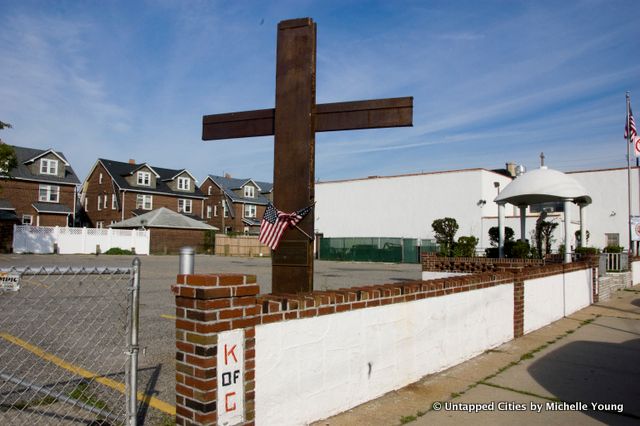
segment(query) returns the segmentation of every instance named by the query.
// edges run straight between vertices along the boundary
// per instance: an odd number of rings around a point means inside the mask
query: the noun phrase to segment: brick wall
[[[204,253],[204,233],[207,231],[199,230],[176,229],[162,228],[150,228],[150,250],[151,254],[178,254],[181,247],[190,246],[194,248],[197,253]]]
[[[256,357],[265,355],[256,353],[256,329],[263,330],[262,326],[284,324],[294,320],[297,333],[305,334],[303,325],[295,320],[322,318],[340,313],[354,313],[367,309],[380,309],[411,302],[421,303],[448,297],[460,297],[464,294],[483,294],[501,288],[512,292],[508,304],[511,314],[507,317],[502,317],[513,330],[512,337],[522,336],[525,308],[524,287],[526,282],[540,278],[556,277],[561,286],[566,274],[591,269],[597,277],[591,265],[583,261],[565,265],[559,264],[521,268],[516,272],[491,272],[426,281],[416,281],[358,287],[293,295],[259,295],[255,277],[251,275],[219,274],[178,276],[176,285],[172,289],[176,296],[176,348],[177,370],[176,395],[178,425],[197,424],[216,425],[219,411],[243,407],[241,424],[252,425],[256,420],[256,377],[262,377],[256,370]],[[232,404],[221,399],[219,382],[214,373],[219,366],[215,356],[220,354],[219,337],[232,330],[242,330],[244,347],[243,400]],[[448,334],[447,330],[438,330],[438,336],[447,339],[476,340],[477,335],[465,337],[459,333],[467,328],[466,319],[459,317],[457,334]],[[388,316],[389,310],[381,310],[376,323],[396,324],[394,318],[386,318],[380,323],[382,313]],[[443,311],[429,313],[437,317],[447,314]],[[475,326],[482,327],[482,321],[474,321]],[[469,306],[485,305],[472,302]],[[316,367],[325,363],[318,360]],[[469,311],[469,318],[475,315]]]
[[[516,271],[539,266],[544,265],[544,261],[540,259],[518,259],[475,257],[468,258],[466,257],[458,257],[454,258],[437,256],[433,254],[422,254],[422,271],[443,272],[476,273],[506,271]]]
[[[14,179],[12,180],[3,180],[0,184],[2,191],[1,197],[10,201],[14,208],[18,218],[22,220],[23,215],[32,215],[32,225],[37,225],[38,212],[33,208],[32,204],[38,202],[39,198],[39,187],[41,184],[45,185],[56,185],[60,187],[59,198],[59,202],[50,204],[59,204],[68,207],[70,212],[73,213],[75,193],[75,185],[68,185],[41,183]],[[54,215],[44,213],[40,215],[40,226],[67,226],[67,214],[58,214]]]

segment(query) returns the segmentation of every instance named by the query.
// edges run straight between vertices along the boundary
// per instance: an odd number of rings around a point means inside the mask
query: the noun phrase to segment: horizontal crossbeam
[[[400,98],[393,98],[323,104],[316,105],[315,117],[316,121],[315,128],[316,132],[412,126],[413,97],[404,97]],[[275,109],[258,110],[210,115],[203,116],[203,140],[215,140],[274,135]]]

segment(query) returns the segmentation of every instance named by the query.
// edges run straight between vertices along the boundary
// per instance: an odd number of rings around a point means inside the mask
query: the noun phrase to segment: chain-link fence
[[[107,425],[136,424],[136,395],[139,260],[135,259],[132,268],[22,268],[0,269],[0,424],[48,425],[53,424],[96,424]]]

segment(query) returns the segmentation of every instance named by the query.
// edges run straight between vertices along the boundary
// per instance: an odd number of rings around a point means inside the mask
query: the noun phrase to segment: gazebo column
[[[525,204],[521,204],[519,205],[520,213],[520,229],[521,233],[520,240],[524,242],[526,242],[526,213],[527,205]]]
[[[587,245],[586,230],[585,215],[586,216],[585,210],[586,204],[582,203],[578,206],[580,207],[579,213],[580,211],[580,246],[582,247],[586,247]]]
[[[564,259],[564,263],[571,263],[570,230],[569,231],[570,223],[570,211],[571,199],[564,199],[564,228],[565,233],[564,238],[564,244],[565,250]]]
[[[498,202],[498,218],[499,240],[498,242],[499,246],[499,257],[504,259],[504,253],[505,231],[505,202]]]

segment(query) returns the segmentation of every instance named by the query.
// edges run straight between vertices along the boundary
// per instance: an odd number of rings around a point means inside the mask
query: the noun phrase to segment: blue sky
[[[630,91],[636,111],[640,112],[640,2],[633,0],[498,1],[194,1],[162,0],[134,1],[58,1],[0,0],[0,119],[15,126],[0,133],[2,140],[13,145],[62,150],[82,179],[98,157],[126,161],[130,158],[162,167],[189,169],[200,181],[209,173],[273,180],[273,139],[269,137],[210,142],[201,141],[201,115],[274,107],[276,26],[280,20],[310,16],[318,24],[317,103],[403,96],[414,96],[414,128],[321,133],[316,136],[316,179],[327,180],[475,167],[501,168],[507,160],[537,168],[542,150],[550,167],[569,170],[626,166],[624,131],[626,90]]]

